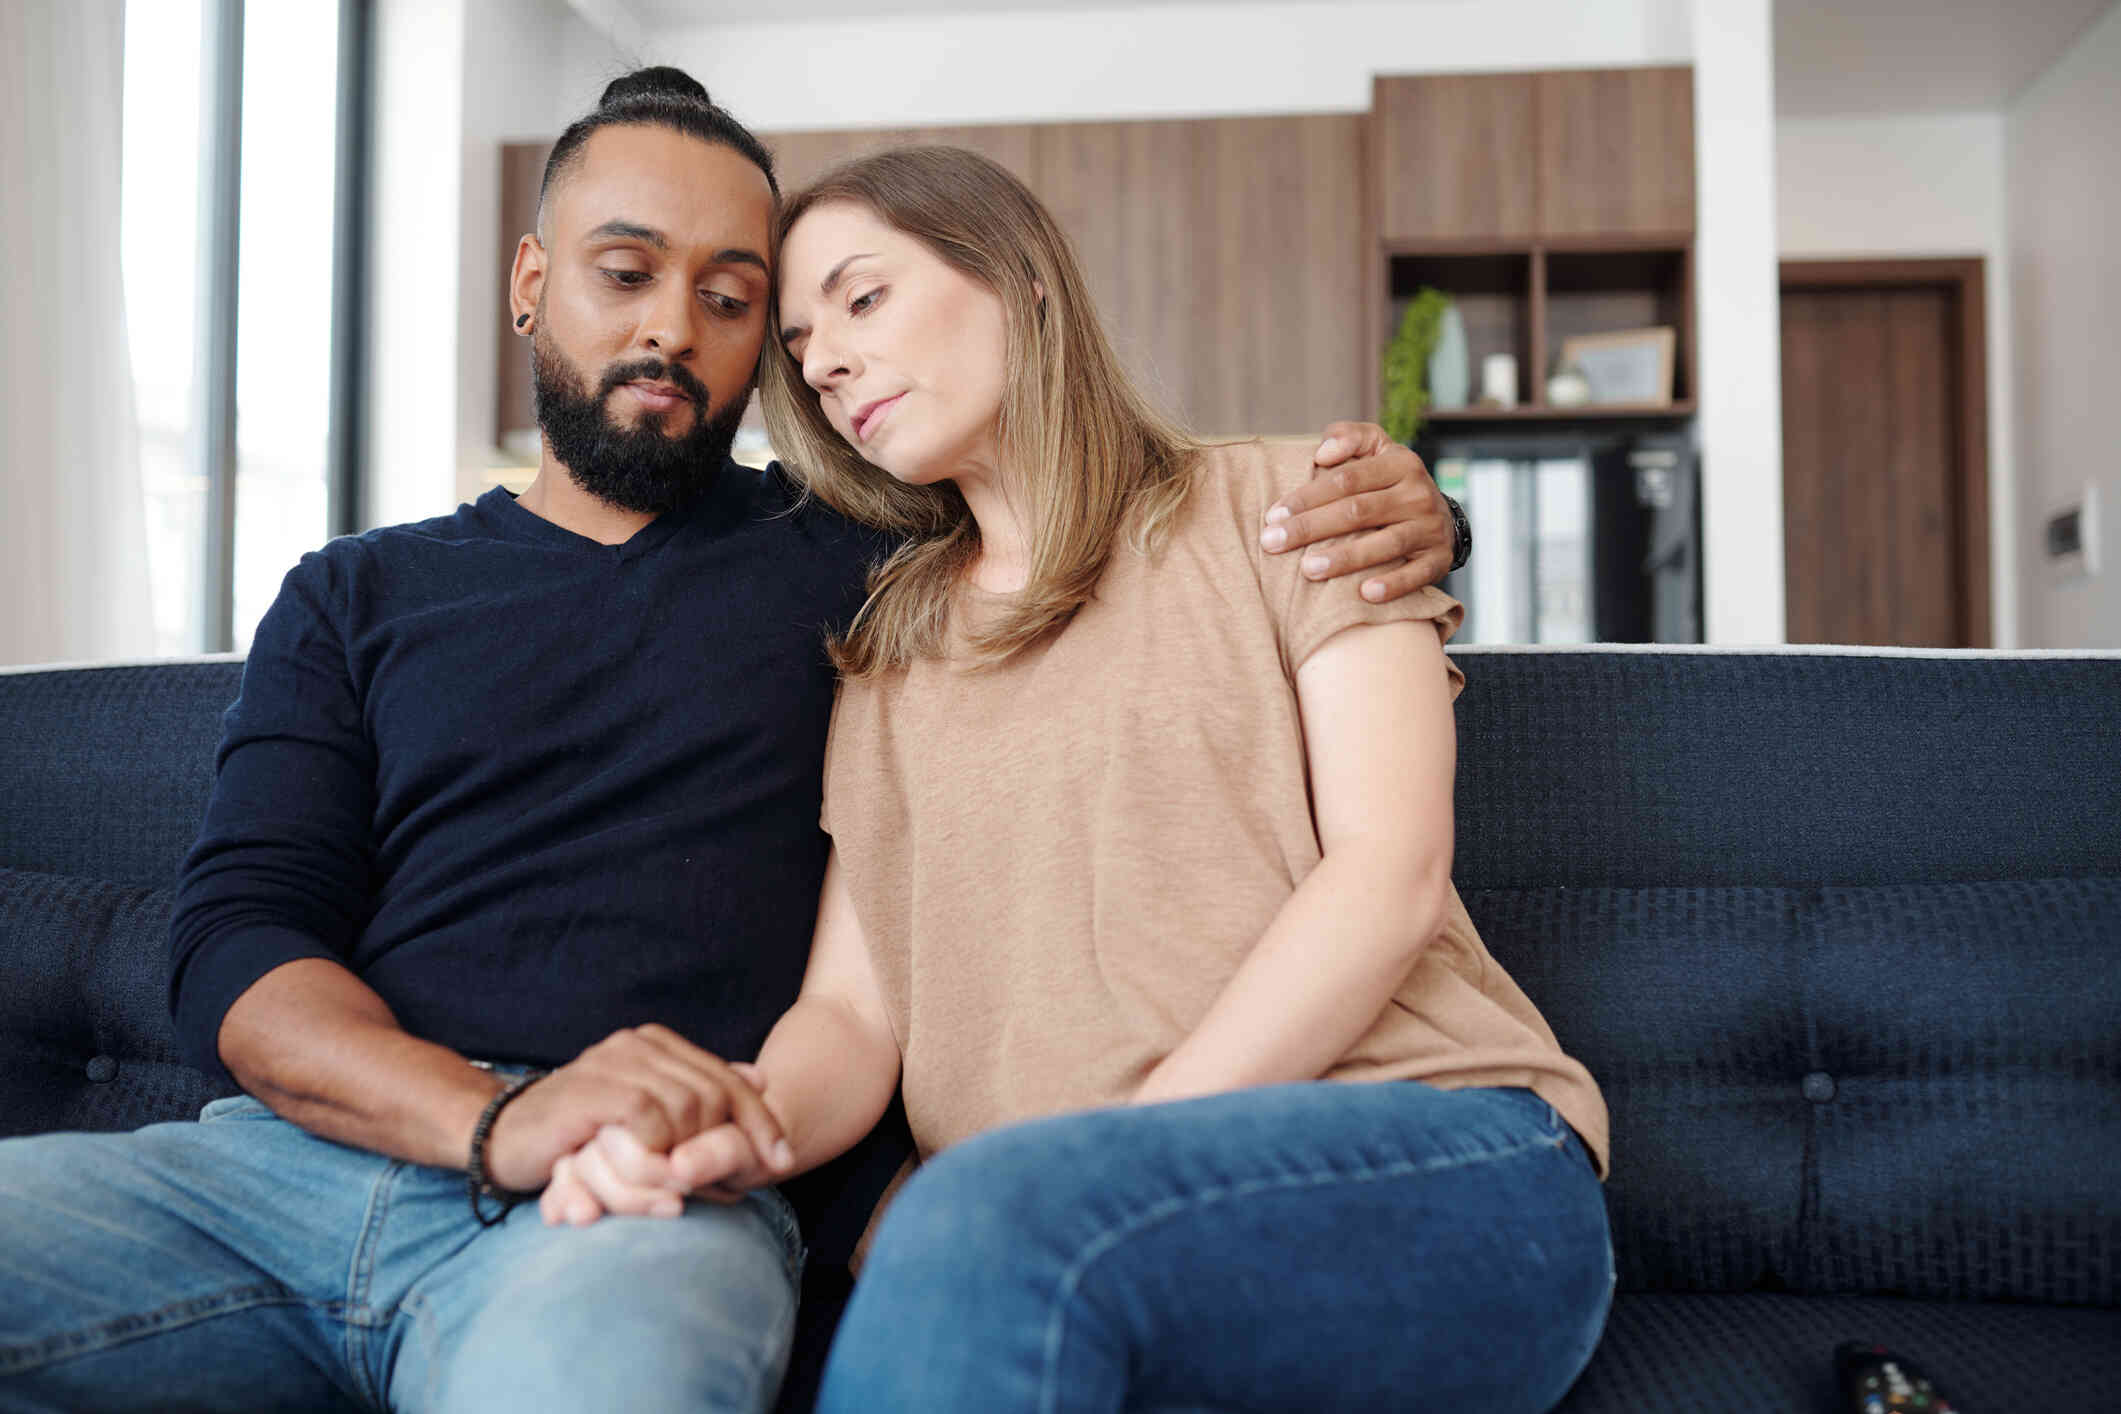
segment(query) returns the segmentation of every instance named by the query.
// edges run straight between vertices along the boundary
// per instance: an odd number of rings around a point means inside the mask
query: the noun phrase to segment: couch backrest
[[[1534,651],[1462,649],[1457,881],[1489,947],[1601,1081],[1615,1121],[1611,1203],[1625,1288],[1781,1288],[2121,1304],[2121,853],[2121,657],[1815,652]]]

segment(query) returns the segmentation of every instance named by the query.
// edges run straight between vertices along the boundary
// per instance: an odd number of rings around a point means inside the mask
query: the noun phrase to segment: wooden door
[[[1374,81],[1372,183],[1378,199],[1379,237],[1386,242],[1488,242],[1530,239],[1536,228],[1535,164],[1537,76],[1531,74],[1380,77]]]
[[[1787,631],[1789,642],[1941,647],[1985,646],[1988,641],[1985,454],[1972,438],[1986,418],[1971,407],[1986,396],[1978,358],[1968,367],[1968,284],[1963,278],[1909,283],[1907,268],[1891,279],[1821,284],[1817,266],[1808,282],[1795,262],[1784,267],[1781,313]],[[1972,307],[1978,311],[1979,262],[1900,262],[1901,266],[1973,265]]]
[[[1617,238],[1683,239],[1695,229],[1694,143],[1692,70],[1686,66],[1560,71],[1537,74],[1539,233],[1546,238]]]

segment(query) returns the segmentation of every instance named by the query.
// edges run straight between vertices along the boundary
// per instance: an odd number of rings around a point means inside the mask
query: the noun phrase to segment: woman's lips
[[[855,424],[857,439],[864,441],[869,440],[895,405],[905,395],[901,394],[869,404],[858,412]]]

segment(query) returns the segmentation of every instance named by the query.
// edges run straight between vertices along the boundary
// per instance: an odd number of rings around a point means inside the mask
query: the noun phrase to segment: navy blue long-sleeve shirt
[[[817,507],[795,511],[785,478],[729,464],[694,504],[659,518],[621,546],[603,546],[535,516],[498,488],[448,517],[333,541],[294,568],[253,639],[239,699],[228,712],[204,829],[182,870],[172,922],[172,1010],[193,1063],[222,1074],[216,1038],[230,1004],[272,968],[306,956],[342,962],[382,996],[407,1031],[473,1057],[557,1066],[618,1028],[658,1020],[715,1053],[748,1058],[799,990],[828,843],[818,827],[820,772],[834,684],[821,639],[859,606],[863,571],[880,546],[871,535]]]

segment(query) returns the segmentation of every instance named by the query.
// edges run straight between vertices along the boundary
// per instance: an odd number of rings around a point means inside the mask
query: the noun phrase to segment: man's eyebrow
[[[668,238],[658,229],[615,218],[590,231],[587,239],[594,241],[605,239],[621,239],[638,241],[665,253],[671,248]],[[752,266],[765,273],[769,268],[762,254],[749,248],[731,247],[714,251],[712,261],[718,264],[740,264]]]
[[[766,262],[760,254],[747,248],[725,248],[714,253],[713,260],[719,264],[744,264],[753,266],[765,273],[768,268]]]
[[[637,240],[658,250],[668,250],[669,242],[661,231],[635,223],[616,219],[604,223],[590,232],[587,239],[593,240],[612,238]]]

